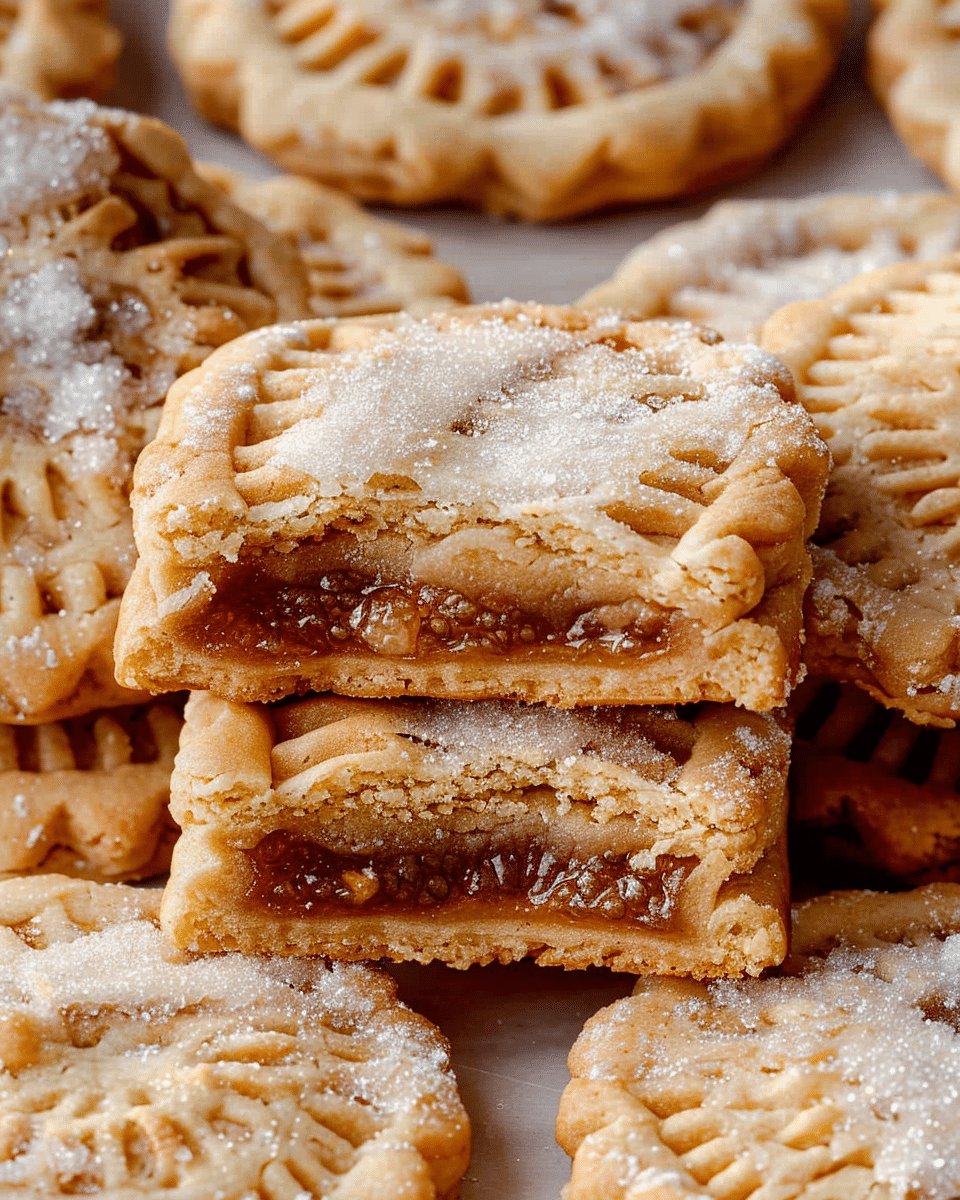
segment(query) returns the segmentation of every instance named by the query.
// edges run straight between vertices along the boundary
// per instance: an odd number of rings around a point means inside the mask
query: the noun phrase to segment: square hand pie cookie
[[[428,311],[468,300],[467,286],[459,271],[433,257],[430,239],[415,229],[375,218],[344,193],[299,176],[279,176],[261,183],[213,164],[198,163],[198,173],[226,193],[234,203],[258,218],[268,228],[290,240],[308,270],[310,313],[315,316],[351,316],[401,310]]]
[[[576,304],[583,307],[613,307],[642,318],[677,316],[713,327],[729,340],[759,342],[764,321],[787,302],[819,298],[862,273],[902,260],[938,258],[960,248],[960,202],[940,193],[893,193],[882,196],[856,195],[817,195],[799,199],[773,199],[719,202],[701,219],[672,226],[639,245],[621,264],[611,279],[588,291]]]
[[[791,770],[791,855],[793,884],[826,890],[831,887],[874,886],[887,888],[943,880],[960,880],[960,730],[919,726],[880,705],[855,685],[824,684],[811,678],[791,696],[791,706],[798,714]]]
[[[706,983],[665,979],[641,980],[633,995],[603,1010],[589,1021],[569,1056],[572,1081],[563,1094],[557,1128],[558,1141],[575,1160],[563,1200],[669,1200],[759,1197],[952,1200],[960,1189],[960,1111],[953,1098],[960,1093],[960,886],[943,883],[901,895],[846,891],[815,900],[795,910],[791,956],[765,979]]]
[[[0,95],[0,233],[5,251],[0,261],[0,508],[0,721],[46,722],[137,698],[118,686],[113,676],[112,643],[119,601],[135,560],[128,495],[134,458],[153,434],[166,390],[178,375],[196,366],[213,348],[248,330],[275,320],[308,315],[306,269],[287,240],[271,233],[194,172],[182,138],[157,121],[95,106],[89,101],[41,103],[14,94]]]
[[[410,205],[455,199],[532,219],[560,219],[605,205],[678,195],[750,173],[788,137],[816,96],[834,64],[846,12],[846,0],[574,0],[570,3],[511,0],[174,0],[170,28],[171,50],[193,102],[206,117],[233,128],[284,167],[344,188],[365,199]]]
[[[6,0],[0,11],[0,82],[35,94],[43,99],[101,94],[113,81],[114,67],[121,48],[121,32],[109,21],[109,0]]]
[[[960,541],[957,520],[960,510],[960,254],[933,263],[896,265],[862,276],[821,301],[787,306],[772,317],[763,330],[763,346],[781,357],[793,371],[798,393],[831,449],[834,461],[813,550],[814,580],[807,598],[807,639],[804,655],[812,675],[857,683],[885,705],[901,709],[912,721],[950,726],[960,714]]]
[[[615,315],[509,303],[443,311],[419,320],[403,315],[274,328],[233,342],[170,391],[158,437],[140,460],[134,497],[140,562],[126,597],[117,643],[118,677],[130,687],[208,689],[233,700],[267,700],[310,690],[377,697],[406,693],[459,699],[508,698],[570,704],[734,700],[760,711],[783,703],[799,659],[800,601],[808,579],[805,539],[815,526],[827,456],[781,365],[754,348],[718,345],[716,335],[679,323],[629,323]]]
[[[240,705],[197,692],[190,699],[172,790],[172,812],[182,827],[163,907],[163,929],[177,944],[194,949],[320,953],[336,958],[439,959],[458,967],[534,956],[540,964],[709,976],[762,970],[785,954],[786,877],[783,856],[789,740],[774,718],[706,704],[693,716],[658,708],[555,709],[501,701],[359,700],[328,696],[272,706]]]
[[[209,1200],[292,1199],[364,1200],[373,1196],[453,1200],[469,1156],[469,1123],[457,1094],[445,1041],[433,1026],[397,1001],[395,982],[376,968],[261,956],[167,957],[156,922],[159,890],[99,885],[50,876],[0,883],[0,1178],[6,1196],[94,1195],[110,1200]]]
[[[0,873],[52,872],[110,882],[120,879],[147,878],[167,871],[176,830],[168,811],[170,780],[182,722],[178,705],[158,702],[137,707],[100,710],[70,720],[33,726],[0,725]]]

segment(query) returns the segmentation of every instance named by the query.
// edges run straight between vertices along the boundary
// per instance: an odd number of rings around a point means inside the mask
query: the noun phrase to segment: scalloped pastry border
[[[662,199],[714,186],[751,173],[789,136],[815,98],[836,61],[848,0],[746,0],[739,26],[694,74],[607,99],[541,113],[519,113],[474,117],[436,99],[399,97],[390,87],[356,83],[333,89],[322,73],[299,70],[292,50],[276,38],[261,7],[236,0],[174,0],[169,32],[170,48],[194,104],[208,119],[238,129],[247,140],[289,170],[310,174],[366,200],[411,204],[458,200],[532,220],[557,220],[614,204]]]

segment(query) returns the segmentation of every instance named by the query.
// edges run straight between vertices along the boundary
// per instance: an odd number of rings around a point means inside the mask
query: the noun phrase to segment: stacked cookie
[[[116,647],[119,678],[150,689],[205,689],[190,701],[172,795],[182,832],[164,902],[163,927],[182,946],[474,963],[534,955],[542,962],[710,975],[759,970],[783,955],[786,883],[783,855],[787,739],[774,718],[799,668],[802,596],[810,573],[805,541],[817,518],[827,456],[780,365],[752,347],[729,346],[696,327],[510,303],[440,313],[279,327],[236,340],[171,389],[157,439],[139,460],[134,501],[140,560],[125,596]]]

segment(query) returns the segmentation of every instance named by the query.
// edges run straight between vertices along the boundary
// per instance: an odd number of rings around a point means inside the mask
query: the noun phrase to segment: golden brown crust
[[[107,90],[113,81],[114,69],[121,47],[121,34],[109,19],[109,0],[11,0],[0,14],[0,82],[33,93],[46,101],[57,97],[96,96]]]
[[[960,189],[960,107],[954,94],[956,18],[949,6],[934,0],[874,0],[879,13],[869,35],[869,78],[896,130],[911,152],[955,190]]]
[[[911,1187],[926,1196],[947,1200],[960,1181],[956,1148],[960,1132],[954,1112],[945,1117],[938,1087],[952,1086],[957,1070],[955,955],[960,923],[960,886],[945,883],[907,894],[836,893],[801,906],[794,914],[793,951],[783,966],[766,978],[707,985],[688,980],[639,980],[632,996],[601,1011],[587,1023],[568,1060],[573,1079],[561,1098],[557,1138],[575,1162],[564,1200],[614,1200],[745,1195],[782,1189],[799,1198],[908,1194]]]
[[[379,697],[407,693],[467,699],[501,696],[563,705],[732,699],[761,711],[783,702],[800,648],[797,604],[807,581],[803,538],[815,521],[825,458],[802,410],[784,402],[792,386],[779,364],[748,347],[717,346],[714,337],[685,324],[626,323],[616,315],[507,303],[452,310],[417,321],[401,316],[281,328],[236,342],[171,391],[157,440],[140,460],[135,498],[141,562],[127,596],[118,643],[121,678],[157,689],[188,684],[237,699],[268,699],[313,689]],[[321,605],[332,588],[344,620],[290,606]],[[243,644],[243,665],[229,663],[224,652]],[[377,410],[385,387],[391,388],[389,413]],[[243,619],[221,623],[239,604]]]
[[[0,849],[0,874],[52,872],[106,882],[155,876],[167,871],[176,832],[168,811],[170,781],[182,720],[176,705],[158,702],[141,708],[100,710],[70,721],[20,728],[0,725],[0,824],[5,832]]]
[[[846,12],[845,0],[745,0],[743,6],[692,2],[665,17],[652,8],[645,19],[658,21],[653,35],[636,30],[620,8],[583,28],[575,5],[545,17],[522,10],[490,35],[491,15],[438,16],[422,4],[358,0],[331,5],[279,3],[271,12],[238,0],[179,0],[171,12],[170,45],[192,99],[205,116],[234,128],[288,169],[313,175],[364,198],[406,204],[456,199],[533,219],[558,219],[610,204],[661,198],[708,187],[753,170],[793,131],[833,66]],[[680,41],[683,63],[657,61]]]
[[[883,704],[901,709],[912,721],[949,726],[960,713],[960,652],[956,630],[957,526],[960,468],[954,447],[960,428],[960,393],[957,382],[960,342],[953,333],[960,289],[960,255],[930,263],[896,265],[863,276],[821,301],[787,306],[767,322],[761,342],[794,372],[800,401],[807,407],[832,451],[834,461],[813,550],[814,579],[807,598],[807,643],[803,655],[813,675],[856,682]]]
[[[186,1200],[209,1200],[213,1196],[309,1194],[355,1200],[386,1194],[424,1200],[454,1197],[469,1155],[469,1127],[449,1065],[449,1047],[436,1029],[397,1001],[395,981],[373,968],[301,960],[294,966],[265,956],[167,957],[156,922],[156,891],[97,885],[48,876],[0,883],[0,966],[5,984],[0,1006],[0,1120],[17,1134],[0,1145],[0,1174],[6,1190],[30,1195],[97,1194],[131,1198],[156,1196],[158,1187]]]
[[[703,218],[674,225],[640,244],[624,259],[610,280],[595,286],[576,302],[579,307],[613,307],[642,318],[676,316],[716,328],[726,339],[758,342],[764,322],[789,300],[818,299],[861,273],[904,259],[933,259],[960,248],[960,204],[950,196],[933,193],[890,193],[883,196],[831,194],[794,199],[773,199],[717,202]]]
[[[316,317],[341,317],[402,310],[424,312],[469,300],[462,273],[433,257],[431,241],[417,230],[373,217],[343,193],[303,177],[282,175],[260,183],[213,164],[198,164],[198,172],[271,230],[287,238],[306,264],[310,288],[309,311]]]
[[[111,649],[120,595],[132,569],[134,555],[128,498],[133,459],[154,431],[166,389],[177,376],[197,365],[215,347],[252,327],[308,313],[306,272],[294,250],[195,173],[183,139],[158,121],[78,102],[46,105],[10,94],[0,100],[0,117],[8,153],[0,193],[0,230],[8,244],[0,272],[4,428],[0,448],[4,541],[0,556],[0,720],[41,723],[140,698],[115,683]]]
[[[172,790],[174,815],[183,828],[164,904],[164,929],[177,944],[252,952],[282,946],[287,953],[321,953],[337,959],[439,959],[458,967],[531,956],[544,965],[604,965],[627,971],[690,972],[700,977],[760,970],[784,953],[785,880],[782,857],[788,740],[774,719],[707,705],[692,719],[660,709],[558,710],[500,702],[367,701],[325,696],[280,706],[246,706],[195,693],[191,698]]]

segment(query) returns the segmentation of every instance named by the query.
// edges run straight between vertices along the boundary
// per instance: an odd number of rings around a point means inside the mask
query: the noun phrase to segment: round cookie
[[[869,77],[896,130],[911,152],[953,189],[960,190],[960,103],[955,84],[959,62],[957,38],[960,22],[955,5],[938,0],[874,0],[879,14],[870,32],[868,44]]]
[[[121,34],[109,19],[109,0],[8,0],[0,10],[0,82],[35,94],[44,99],[100,94],[110,86],[121,47]]]
[[[199,174],[222,190],[236,204],[259,219],[269,229],[287,239],[304,261],[308,272],[310,314],[319,317],[344,317],[401,310],[422,312],[469,300],[466,284],[459,271],[433,257],[430,240],[417,230],[373,217],[344,193],[300,176],[280,176],[261,182],[213,164],[198,164]]]
[[[167,388],[221,344],[260,325],[309,315],[307,270],[294,248],[196,174],[182,139],[161,122],[79,101],[47,104],[9,93],[0,98],[0,231],[6,251],[0,260],[0,342],[2,346],[0,468],[4,540],[0,552],[0,721],[45,722],[136,699],[114,680],[111,647],[119,599],[133,566],[134,552],[128,496],[134,459],[153,434]]]
[[[115,1200],[168,1196],[172,1200],[247,1200],[251,1196],[351,1200],[400,1195],[416,1200],[445,1200],[456,1195],[469,1152],[469,1125],[449,1069],[447,1044],[435,1028],[397,1001],[394,981],[374,968],[234,955],[166,959],[156,922],[159,891],[97,885],[48,876],[0,883],[0,1190],[13,1195],[99,1195]]]
[[[588,291],[576,304],[580,307],[612,307],[643,317],[677,316],[713,327],[729,340],[758,342],[763,323],[786,302],[816,299],[860,274],[900,260],[937,258],[960,247],[960,204],[948,196],[935,193],[892,193],[878,197],[866,195],[818,195],[797,199],[773,199],[719,202],[701,219],[672,226],[633,249],[611,278]]]
[[[639,981],[633,996],[617,1002],[590,1020],[570,1054],[571,1083],[564,1093],[558,1120],[558,1141],[575,1158],[564,1200],[680,1200],[685,1197],[790,1196],[803,1200],[830,1197],[950,1200],[960,1187],[960,1115],[952,1098],[960,1092],[960,886],[942,883],[909,894],[836,893],[801,906],[794,914],[793,951],[783,967],[763,979],[710,984],[660,979]]]
[[[287,169],[309,174],[370,200],[409,204],[458,200],[539,221],[560,219],[611,204],[673,197],[750,173],[791,134],[833,67],[847,7],[846,0],[665,0],[639,5],[617,0],[548,4],[535,0],[444,0],[281,1],[268,6],[240,0],[177,0],[172,9],[169,41],[189,94],[204,116],[232,128]]]

